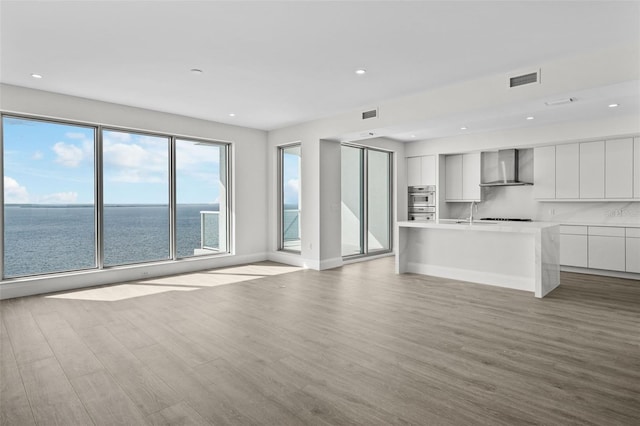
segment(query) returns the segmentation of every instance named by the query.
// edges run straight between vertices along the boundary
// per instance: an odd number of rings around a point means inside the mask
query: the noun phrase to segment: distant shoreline
[[[5,204],[5,207],[22,208],[94,208],[95,204]],[[105,204],[104,207],[168,207],[168,204]],[[200,203],[180,203],[179,206],[209,206],[213,208],[219,208],[219,204],[215,203],[214,204]]]

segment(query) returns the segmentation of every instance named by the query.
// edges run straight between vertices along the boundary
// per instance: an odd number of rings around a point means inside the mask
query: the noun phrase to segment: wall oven
[[[432,185],[427,185],[423,186],[412,186],[408,188],[408,221],[435,221],[435,208],[436,202],[435,193],[436,188]]]
[[[414,207],[435,207],[435,186],[428,185],[426,186],[413,186],[409,187],[408,195],[409,197],[409,208]]]

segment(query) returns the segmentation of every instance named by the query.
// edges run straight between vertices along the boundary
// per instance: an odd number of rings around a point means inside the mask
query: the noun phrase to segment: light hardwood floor
[[[530,293],[410,274],[399,275],[393,273],[393,258],[386,258],[319,272],[266,263],[46,296],[29,297],[1,302],[0,412],[2,425],[211,425],[349,425],[413,424],[418,425],[640,425],[640,282],[563,272],[561,286],[545,299],[535,299]]]

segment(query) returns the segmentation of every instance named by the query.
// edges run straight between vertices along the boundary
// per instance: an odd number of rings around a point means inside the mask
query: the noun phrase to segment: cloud
[[[12,203],[21,204],[29,202],[29,195],[26,187],[22,186],[14,179],[8,176],[4,176],[4,199],[5,203]]]
[[[42,197],[39,202],[49,204],[69,204],[76,203],[78,196],[78,192],[60,192],[56,193],[48,194]]]
[[[83,133],[75,132],[67,132],[66,134],[65,132],[65,137],[69,139],[77,139],[82,140],[87,139],[87,135]]]
[[[77,167],[84,158],[84,154],[83,150],[76,146],[62,142],[57,142],[52,148],[55,153],[56,153],[57,157],[55,161],[60,164],[67,167]]]
[[[287,187],[293,191],[294,191],[297,193],[299,190],[299,180],[297,179],[291,179],[287,181]]]
[[[31,158],[33,160],[41,160],[44,156],[44,154],[40,151],[39,150],[34,152]]]
[[[166,183],[168,179],[168,144],[166,139],[154,137],[136,137],[136,143],[123,143],[121,138],[114,140],[109,138],[113,133],[109,132],[109,137],[104,139],[103,147],[105,168],[105,174],[110,181],[136,183]]]
[[[291,179],[286,182],[284,189],[284,200],[285,204],[290,204],[297,205],[299,200],[299,179]]]

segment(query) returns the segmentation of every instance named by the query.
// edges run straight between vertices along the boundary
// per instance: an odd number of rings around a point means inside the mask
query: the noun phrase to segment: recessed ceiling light
[[[364,69],[358,69],[354,72],[358,75],[362,75],[366,74],[367,71]]]
[[[237,115],[234,113],[229,113],[230,118],[231,117],[235,117]]]
[[[36,73],[32,73],[31,76],[32,77],[36,79],[41,79],[44,77],[41,75]]]
[[[464,127],[460,127],[460,130],[467,130],[467,127],[463,126]]]
[[[609,104],[608,107],[611,108],[615,108],[619,106],[619,104],[615,103],[611,104]]]
[[[412,138],[416,138],[416,135],[415,134],[411,134],[410,137]]]
[[[534,117],[533,116],[530,116],[526,117],[526,120],[534,120]]]
[[[189,71],[193,74],[195,74],[199,75],[203,73],[204,72],[200,69],[194,68]]]

